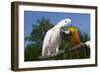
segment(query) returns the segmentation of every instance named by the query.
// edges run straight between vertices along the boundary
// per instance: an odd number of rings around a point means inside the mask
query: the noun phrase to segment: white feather
[[[62,39],[60,33],[60,28],[64,26],[66,25],[64,24],[67,24],[71,22],[71,20],[69,19],[64,19],[59,22],[58,23],[57,25],[56,25],[52,28],[48,30],[44,38],[42,50],[42,56],[52,55],[57,52],[61,43]]]
[[[52,30],[50,30],[52,29],[48,30],[44,38],[42,49],[42,54],[44,57],[44,53],[46,48],[49,44],[49,40],[51,36]]]

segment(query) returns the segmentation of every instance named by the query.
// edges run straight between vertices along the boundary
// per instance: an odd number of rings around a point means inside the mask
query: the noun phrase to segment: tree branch
[[[49,58],[53,58],[57,56],[62,55],[65,53],[73,51],[75,51],[86,48],[91,48],[88,46],[89,44],[88,45],[85,43],[80,43],[80,44],[75,46],[68,49],[61,50],[56,53],[52,55],[46,56],[39,56],[39,59],[46,60],[51,59]]]

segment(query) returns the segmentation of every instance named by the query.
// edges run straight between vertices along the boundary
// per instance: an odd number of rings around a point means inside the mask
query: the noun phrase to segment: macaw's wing
[[[80,38],[80,42],[84,43],[82,42],[84,42],[83,32],[80,30],[78,30]]]

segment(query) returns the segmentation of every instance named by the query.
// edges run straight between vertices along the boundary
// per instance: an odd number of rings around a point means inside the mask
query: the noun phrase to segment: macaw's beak
[[[70,31],[68,30],[60,30],[61,33],[68,35],[70,34]]]
[[[71,34],[72,33],[68,30],[60,30],[60,35],[61,33],[62,38],[67,36]]]
[[[70,33],[70,31],[66,30],[67,31],[62,31],[67,35],[71,34]]]

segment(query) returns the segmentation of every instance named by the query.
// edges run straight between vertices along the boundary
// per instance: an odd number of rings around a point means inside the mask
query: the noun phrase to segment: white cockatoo
[[[62,39],[60,33],[60,29],[65,26],[69,25],[71,23],[71,19],[67,18],[65,19],[64,19],[59,22],[52,28],[48,30],[44,38],[42,49],[42,56],[52,56],[59,51],[59,47],[62,41]],[[67,32],[66,30],[66,33],[69,33],[69,31]]]

